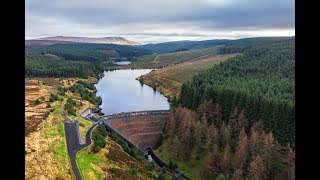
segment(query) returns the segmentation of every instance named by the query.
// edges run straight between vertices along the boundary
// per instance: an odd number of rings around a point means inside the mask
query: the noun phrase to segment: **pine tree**
[[[233,169],[237,169],[239,168],[244,169],[246,165],[246,163],[248,156],[248,142],[246,134],[245,136],[238,140],[238,146],[235,153],[235,159],[233,163]]]
[[[220,171],[220,165],[219,167],[220,162],[218,149],[218,145],[214,143],[213,148],[208,154],[206,158],[206,161],[205,170],[208,175],[218,175],[218,174]]]
[[[288,150],[286,158],[286,163],[288,170],[288,179],[290,180],[294,180],[295,178],[295,152],[290,146],[289,144],[288,149]]]
[[[261,155],[256,155],[251,162],[248,170],[249,172],[249,179],[252,180],[258,180],[265,179],[266,177],[266,170],[265,163],[261,157],[259,156]]]
[[[219,140],[219,132],[217,128],[213,125],[212,125],[208,127],[206,138],[206,149],[209,150],[212,148],[213,144],[218,144]]]
[[[271,168],[273,163],[273,159],[275,155],[276,148],[276,144],[272,134],[272,132],[267,133],[269,134],[264,135],[263,142],[262,154],[262,158],[266,164],[266,170],[268,176],[271,172]]]
[[[252,131],[249,140],[249,151],[250,157],[253,157],[259,154],[262,149],[262,142],[263,142],[260,135],[257,131]]]
[[[221,160],[221,169],[224,174],[229,174],[230,164],[231,159],[230,158],[230,147],[228,143],[225,147],[223,156]]]
[[[175,135],[171,143],[170,144],[170,152],[171,152],[173,156],[176,160],[180,158],[179,153],[180,155],[179,148],[179,140],[177,136]]]
[[[233,173],[232,178],[232,180],[243,180],[243,172],[242,168],[240,168],[236,169]]]

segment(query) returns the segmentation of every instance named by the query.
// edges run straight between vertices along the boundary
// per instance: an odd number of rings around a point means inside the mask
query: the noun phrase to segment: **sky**
[[[295,36],[295,0],[270,0],[266,1],[260,0],[158,0],[154,1],[150,0],[26,0],[25,5],[25,39],[31,39],[52,36],[104,37],[119,36],[142,43],[156,43],[169,41],[188,40],[229,39],[235,39],[251,37],[274,36]]]

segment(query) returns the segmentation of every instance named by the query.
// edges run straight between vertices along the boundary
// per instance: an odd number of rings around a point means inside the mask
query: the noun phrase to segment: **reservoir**
[[[112,64],[116,65],[125,66],[123,65],[128,65],[132,63],[131,61],[117,61],[119,62],[115,62]]]
[[[102,99],[102,104],[99,106],[104,114],[112,114],[116,113],[136,111],[155,110],[169,110],[170,106],[166,97],[161,94],[157,91],[155,91],[150,87],[146,85],[142,85],[139,81],[134,79],[140,76],[148,73],[152,70],[149,69],[144,69],[140,70],[120,70],[104,72],[104,77],[99,80],[95,86],[97,89],[97,96],[100,96]]]

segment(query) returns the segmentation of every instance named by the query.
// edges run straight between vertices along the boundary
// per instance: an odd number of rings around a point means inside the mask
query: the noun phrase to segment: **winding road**
[[[141,116],[150,115],[167,114],[171,111],[167,110],[142,111],[141,111],[113,114],[109,115],[99,116],[97,117],[92,114],[96,114],[94,113],[89,113],[91,114],[85,117],[82,116],[82,117],[88,120],[93,122],[94,124],[87,130],[85,138],[85,142],[82,142],[82,139],[79,130],[79,125],[78,121],[71,121],[66,115],[63,109],[62,107],[61,115],[64,119],[64,123],[66,140],[68,154],[70,158],[72,169],[74,173],[76,180],[80,180],[82,179],[81,174],[77,166],[76,161],[76,154],[81,150],[88,146],[92,143],[91,136],[93,131],[98,125],[103,124],[107,127],[109,121],[114,119],[126,117]],[[122,135],[114,129],[113,128],[109,127],[119,135],[122,137]],[[126,139],[129,143],[131,142]],[[143,152],[145,151],[140,150]],[[80,115],[81,116],[81,112]]]
[[[70,158],[72,169],[74,173],[76,180],[81,180],[82,178],[79,170],[76,163],[76,154],[81,150],[88,146],[92,143],[91,137],[93,130],[97,127],[99,122],[95,122],[87,131],[86,133],[85,142],[82,142],[81,137],[79,131],[79,126],[78,121],[72,121],[66,116],[64,111],[62,110],[61,114],[64,119],[65,119],[64,123],[66,140],[67,148],[68,153]]]

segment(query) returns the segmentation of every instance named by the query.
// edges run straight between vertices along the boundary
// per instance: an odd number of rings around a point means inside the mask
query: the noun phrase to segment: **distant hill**
[[[112,63],[111,61],[124,58],[130,61],[135,58],[153,53],[151,51],[143,49],[139,46],[123,45],[109,44],[79,43],[69,42],[70,43],[34,46],[25,46],[25,73],[26,77],[86,77],[96,75],[103,72],[104,69],[108,69]]]
[[[202,41],[176,41],[160,43],[152,44],[148,44],[141,46],[144,48],[152,51],[156,53],[167,53],[181,51],[185,51],[193,49],[198,49],[224,45],[226,46],[226,49],[224,49],[225,53],[236,53],[234,52],[228,52],[231,51],[235,51],[239,52],[244,50],[252,46],[280,42],[287,40],[294,39],[294,37],[256,37],[252,38],[246,38],[233,40],[223,39],[204,40]]]
[[[164,67],[170,65],[181,63],[187,61],[193,61],[203,56],[215,54],[218,54],[219,48],[222,46],[216,46],[212,47],[199,49],[193,49],[186,51],[181,51],[169,53],[157,54],[148,55],[142,56],[135,58],[133,64],[131,65],[135,68],[159,68]]]
[[[152,51],[156,53],[167,53],[181,51],[186,51],[192,49],[197,49],[215,46],[227,44],[226,43],[231,40],[221,39],[216,39],[218,40],[214,40],[194,41],[188,41],[190,40],[182,41],[176,41],[168,42],[153,44],[148,44],[141,46],[144,48]]]
[[[35,39],[27,40],[25,42],[26,45],[48,45],[66,43],[70,43],[68,42],[77,43],[87,43],[104,44],[108,44],[127,45],[141,45],[141,43],[136,42],[128,40],[122,37],[103,37],[99,38],[81,37],[77,37],[59,36],[55,36],[53,37],[48,37]]]

